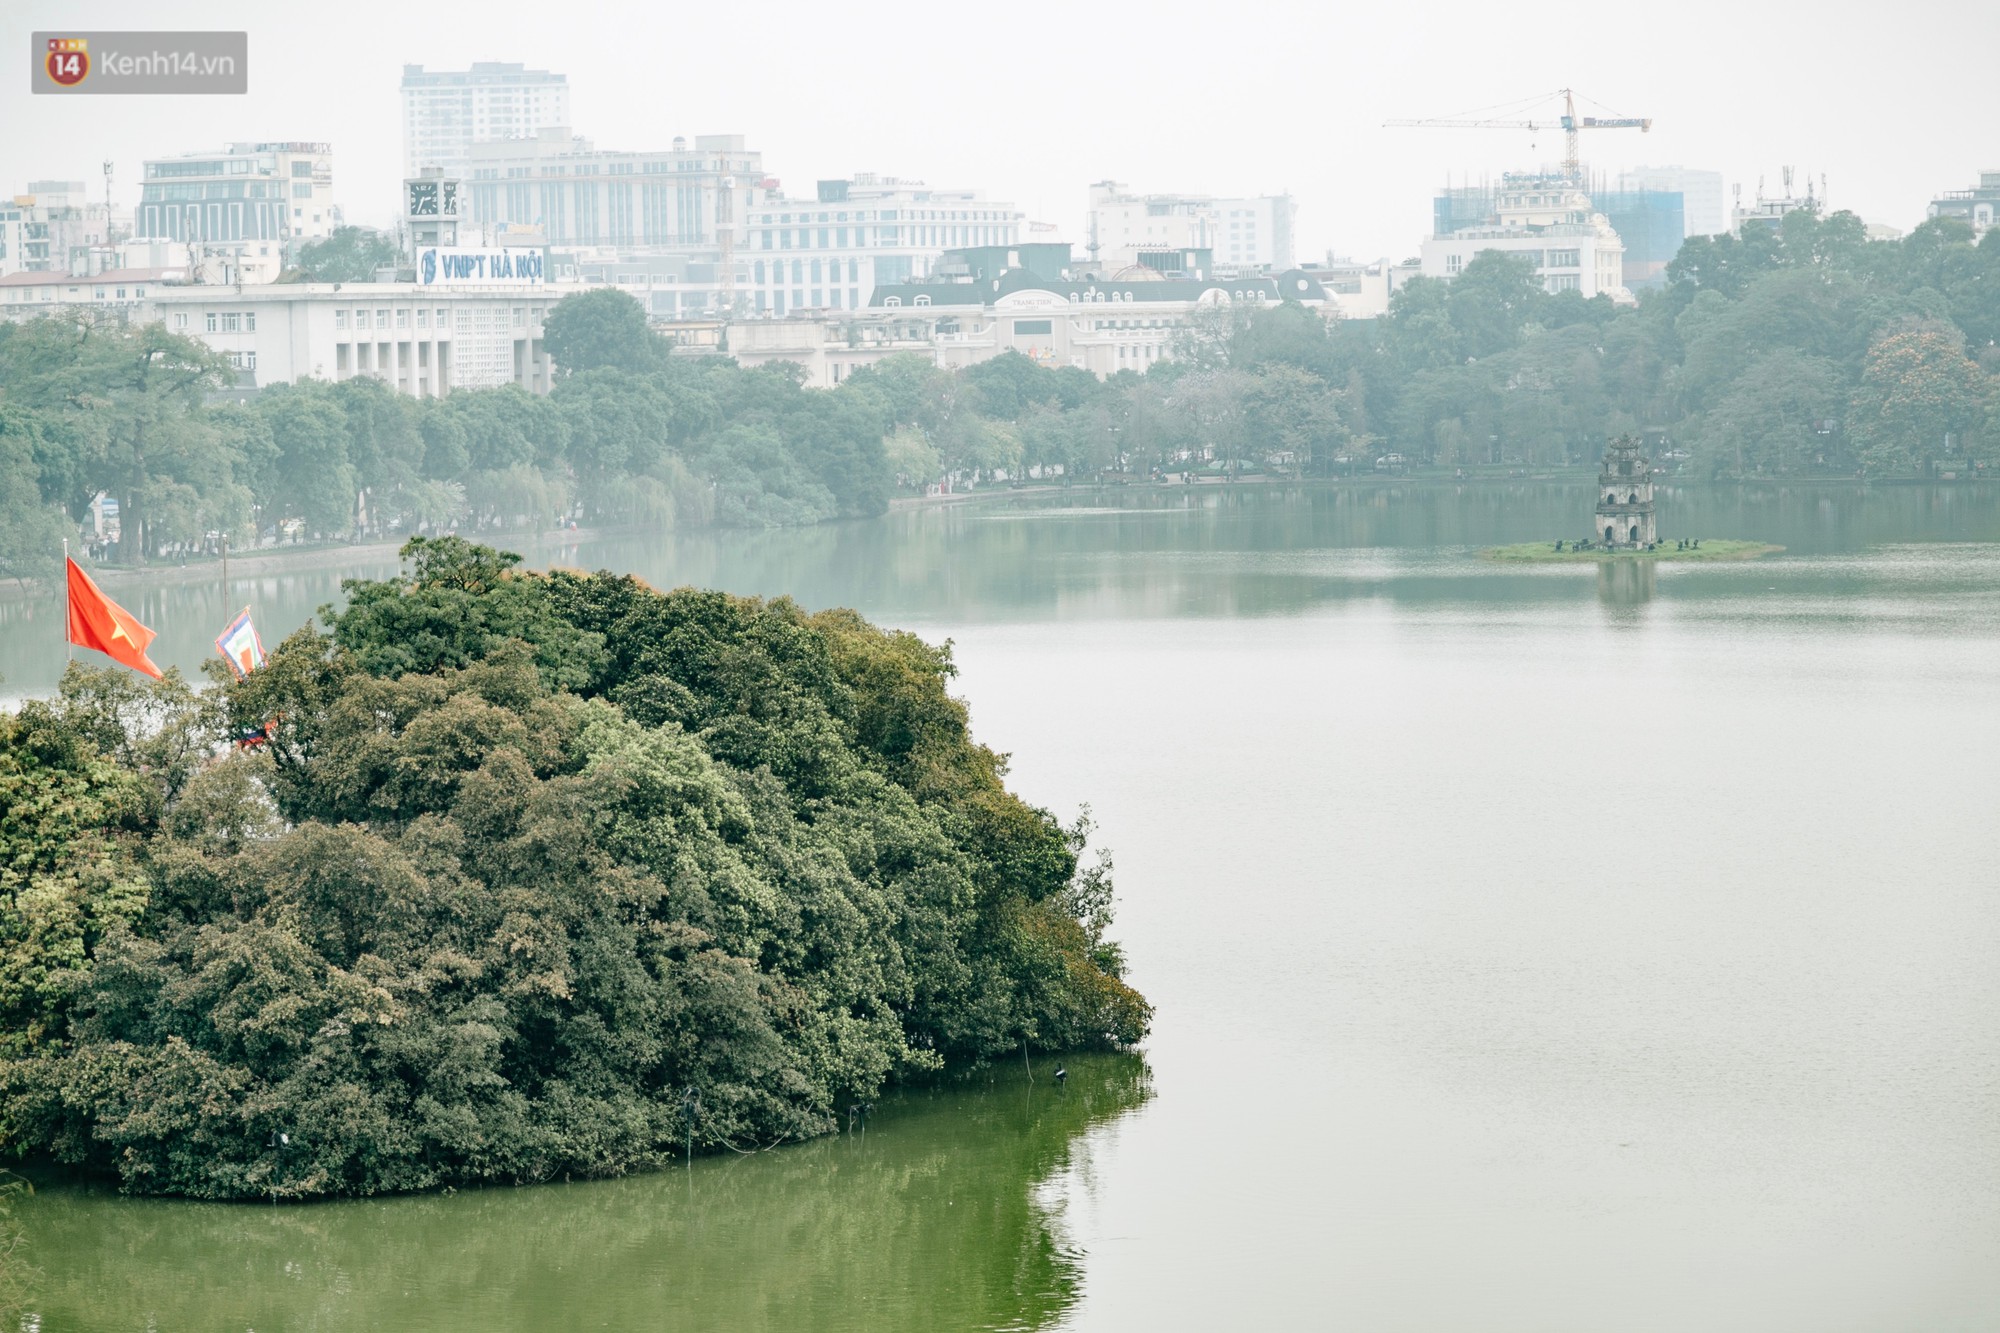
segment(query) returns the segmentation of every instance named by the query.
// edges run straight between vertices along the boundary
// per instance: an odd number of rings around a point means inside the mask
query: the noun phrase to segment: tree
[[[279,280],[291,282],[356,283],[373,281],[378,270],[397,268],[401,258],[400,251],[392,238],[376,230],[357,226],[339,226],[325,238],[308,242],[300,247],[296,265]]]
[[[1232,367],[1255,373],[1272,366],[1290,366],[1309,373],[1330,384],[1336,376],[1336,353],[1324,319],[1293,300],[1274,307],[1253,312],[1234,333],[1228,360]]]
[[[326,385],[307,382],[294,386],[277,386],[259,399],[258,408],[268,425],[278,457],[278,503],[284,511],[303,520],[309,532],[329,537],[347,534],[353,527],[357,492],[356,474],[349,457],[349,436],[346,416]]]
[[[1710,476],[1799,475],[1822,461],[1844,404],[1840,371],[1834,362],[1783,347],[1757,357],[1732,383],[1730,389],[1702,417],[1692,439],[1697,469]]]
[[[1954,328],[1922,325],[1886,334],[1871,346],[1854,400],[1854,432],[1869,465],[1890,470],[1925,467],[1947,452],[1969,452],[1968,434],[1982,426],[1993,386],[1966,353]]]
[[[35,461],[39,424],[31,412],[0,400],[0,576],[17,580],[52,577],[60,573],[61,541],[71,530],[58,509],[46,500],[38,483],[40,470]]]
[[[645,309],[630,295],[612,288],[600,288],[565,296],[550,309],[544,321],[544,344],[560,374],[572,374],[602,368],[611,368],[639,374],[657,368],[666,358],[666,346],[648,324]]]
[[[1458,334],[1466,356],[1476,358],[1494,355],[1518,345],[1527,324],[1537,319],[1548,298],[1535,271],[1535,265],[1526,259],[1496,251],[1481,251],[1449,282],[1445,304],[1451,324]]]
[[[1248,433],[1254,447],[1270,450],[1297,479],[1309,471],[1322,471],[1326,462],[1344,446],[1350,436],[1341,419],[1340,394],[1314,375],[1291,364],[1271,363],[1251,378],[1244,391]]]

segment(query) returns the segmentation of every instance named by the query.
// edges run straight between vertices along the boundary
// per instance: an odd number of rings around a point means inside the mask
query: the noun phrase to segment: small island
[[[1482,559],[1507,563],[1594,562],[1619,559],[1645,561],[1719,561],[1752,559],[1782,551],[1781,546],[1746,540],[1691,538],[1664,540],[1658,536],[1651,469],[1636,439],[1626,434],[1608,442],[1598,480],[1598,495],[1590,535],[1581,538],[1518,544],[1482,550]]]
[[[1570,543],[1535,542],[1488,548],[1479,552],[1482,559],[1499,563],[1601,562],[1615,560],[1647,562],[1741,561],[1783,552],[1784,546],[1746,540],[1700,539],[1698,545],[1661,544],[1651,548],[1606,548],[1597,545],[1577,546]]]

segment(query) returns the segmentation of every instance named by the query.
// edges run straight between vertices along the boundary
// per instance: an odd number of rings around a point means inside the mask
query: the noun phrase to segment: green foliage
[[[1001,758],[971,740],[948,649],[875,629],[857,616],[684,589],[662,595],[627,577],[523,573],[512,556],[447,538],[411,544],[407,577],[353,585],[347,611],[280,644],[266,668],[201,700],[178,681],[121,683],[73,673],[60,700],[0,721],[0,1001],[10,1044],[0,1051],[0,1127],[8,1146],[118,1177],[127,1190],[220,1198],[298,1198],[621,1173],[664,1164],[684,1142],[686,1089],[698,1088],[697,1147],[747,1146],[830,1131],[843,1104],[894,1081],[1018,1051],[1129,1045],[1151,1016],[1109,939],[1109,860],[1084,864],[1087,819],[1066,827],[1005,791]],[[271,737],[255,752],[214,748],[217,738],[253,726]]]
[[[398,267],[401,255],[392,237],[373,229],[355,226],[340,226],[325,238],[308,242],[300,247],[295,268],[289,270],[281,280],[291,282],[354,283],[373,281],[378,270]]]
[[[42,470],[36,456],[43,446],[41,424],[33,413],[0,400],[0,577],[19,579],[51,577],[59,573],[60,544],[70,528],[59,510],[44,497],[41,485]]]
[[[544,325],[544,343],[551,357],[565,374],[576,374],[605,368],[641,374],[657,368],[666,357],[665,343],[649,327],[643,306],[629,294],[608,287],[570,295],[552,306]]]
[[[1864,457],[1872,467],[1898,469],[1924,466],[1946,452],[1955,437],[1962,453],[1966,436],[1983,426],[1989,400],[1995,391],[1991,378],[1965,354],[1960,333],[1953,327],[1919,326],[1894,331],[1877,339],[1869,349],[1854,402],[1855,426]]]
[[[1596,459],[1606,436],[1651,427],[1694,454],[1694,470],[1704,476],[1736,476],[1924,470],[1949,456],[1980,463],[1995,452],[1995,376],[2000,360],[1966,353],[2000,337],[2000,245],[1975,247],[1963,223],[1934,218],[1898,242],[1869,242],[1858,217],[1800,211],[1771,228],[1687,240],[1668,268],[1669,285],[1627,308],[1538,290],[1522,264],[1482,253],[1450,284],[1416,278],[1395,292],[1387,319],[1332,326],[1332,356],[1321,378],[1345,391],[1348,422],[1378,422],[1388,445],[1412,458],[1449,466],[1479,463],[1579,464]],[[1933,330],[1921,341],[1904,332],[1917,324]]]

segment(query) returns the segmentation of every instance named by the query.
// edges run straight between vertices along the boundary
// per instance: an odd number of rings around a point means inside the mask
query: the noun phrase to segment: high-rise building
[[[427,167],[441,168],[449,174],[462,174],[469,170],[472,146],[498,140],[532,138],[546,128],[571,124],[567,76],[542,70],[529,70],[521,63],[475,62],[465,71],[426,71],[422,65],[405,65],[401,86],[406,177],[418,176]]]
[[[1667,266],[1677,255],[1686,237],[1684,196],[1673,190],[1599,190],[1592,192],[1593,206],[1605,216],[1623,244],[1623,281],[1628,288],[1655,287],[1665,284]]]
[[[1640,167],[1620,173],[1612,188],[1622,192],[1644,191],[1678,193],[1682,196],[1684,232],[1686,236],[1717,235],[1731,230],[1723,177],[1720,172],[1685,168],[1673,165],[1662,167]]]
[[[300,242],[328,237],[342,218],[332,198],[332,158],[330,145],[322,142],[277,141],[233,144],[220,151],[144,160],[140,202],[134,216],[134,240],[171,242],[189,246],[194,264],[217,281],[268,281],[275,277]]]

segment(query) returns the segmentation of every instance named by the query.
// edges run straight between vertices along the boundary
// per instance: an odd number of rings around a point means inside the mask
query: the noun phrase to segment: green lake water
[[[1594,495],[1587,485],[1212,488],[920,510],[801,532],[637,536],[527,549],[530,564],[578,564],[833,605],[954,643],[977,736],[1012,755],[1016,789],[1066,816],[1087,801],[1117,858],[1121,939],[1160,1018],[1141,1055],[1074,1059],[1057,1087],[1050,1057],[884,1098],[865,1133],[626,1180],[303,1207],[185,1205],[51,1183],[14,1209],[32,1329],[1173,1329],[1890,1331],[2000,1328],[2000,877],[1991,848],[2000,737],[2000,493],[1980,486],[1667,490],[1661,533],[1781,542],[1784,556],[1735,565],[1491,567],[1476,549],[1574,531]],[[112,590],[161,633],[156,659],[192,668],[223,621],[224,593],[208,569]],[[62,665],[53,602],[0,601],[0,691],[45,691]],[[270,640],[338,594],[332,569],[238,578],[226,608],[251,602]]]

